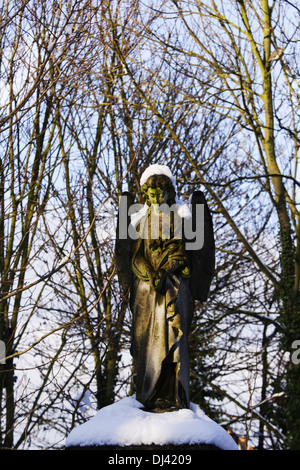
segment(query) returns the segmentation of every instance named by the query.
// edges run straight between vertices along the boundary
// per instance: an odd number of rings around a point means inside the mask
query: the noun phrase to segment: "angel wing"
[[[125,291],[131,288],[132,282],[131,253],[132,249],[132,240],[129,235],[128,229],[131,219],[130,220],[129,209],[134,202],[134,196],[129,192],[123,192],[119,202],[119,209],[117,219],[116,239],[115,248],[115,258],[117,274],[119,282]]]
[[[204,195],[202,191],[195,191],[192,196],[190,206],[192,217],[192,228],[194,233],[196,229],[196,224],[197,204],[202,204],[204,209],[203,226],[201,227],[204,231],[204,239],[203,246],[199,249],[193,250],[187,249],[188,244],[186,239],[185,241],[186,251],[190,264],[191,271],[190,284],[190,289],[193,299],[203,302],[207,300],[215,269],[215,245],[212,218]],[[189,239],[189,243],[194,241]]]

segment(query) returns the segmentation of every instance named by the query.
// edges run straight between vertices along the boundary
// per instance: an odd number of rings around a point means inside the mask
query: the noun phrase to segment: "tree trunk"
[[[289,213],[288,212],[286,193],[280,170],[277,163],[275,151],[274,124],[274,118],[272,88],[271,62],[269,61],[271,49],[271,33],[272,29],[271,18],[271,13],[267,0],[262,0],[262,4],[264,15],[264,54],[265,70],[263,80],[263,97],[265,114],[264,141],[264,149],[268,168],[271,178],[275,194],[275,207],[277,212],[279,224],[279,235],[281,263],[281,282],[279,295],[281,302],[281,321],[285,331],[282,343],[285,350],[291,353],[292,342],[300,337],[299,293],[295,291],[295,250],[292,238],[292,232]],[[290,366],[286,376],[287,382],[286,394],[287,398],[285,406],[286,422],[288,432],[287,441],[288,447],[292,449],[300,449],[300,391],[299,366],[290,362]]]

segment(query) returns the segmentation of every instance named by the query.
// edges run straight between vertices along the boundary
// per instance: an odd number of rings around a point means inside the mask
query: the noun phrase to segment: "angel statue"
[[[145,205],[134,204],[134,197],[129,193],[123,193],[120,199],[115,252],[118,278],[123,288],[130,291],[130,307],[132,314],[132,334],[131,353],[133,358],[136,399],[143,404],[145,410],[156,412],[167,411],[190,407],[189,386],[189,361],[188,338],[195,301],[203,302],[207,300],[215,265],[215,252],[212,219],[204,196],[201,191],[194,191],[188,205],[176,197],[176,180],[167,166],[155,164],[148,167],[141,177],[140,183]]]

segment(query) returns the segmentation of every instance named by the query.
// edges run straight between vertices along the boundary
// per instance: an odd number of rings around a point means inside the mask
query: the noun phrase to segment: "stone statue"
[[[189,387],[189,365],[188,338],[194,307],[195,300],[206,301],[214,272],[215,257],[213,229],[211,216],[202,191],[194,192],[189,206],[176,199],[176,183],[168,167],[161,165],[151,165],[141,176],[141,187],[145,202],[144,206],[134,204],[134,199],[130,193],[124,193],[120,200],[116,244],[116,263],[119,281],[125,289],[130,290],[130,306],[133,316],[131,353],[133,357],[135,379],[136,399],[143,404],[145,410],[157,412],[190,407]],[[201,238],[201,243],[196,243],[197,236]],[[184,230],[184,224],[188,224],[189,230]],[[135,212],[136,206],[141,209]]]

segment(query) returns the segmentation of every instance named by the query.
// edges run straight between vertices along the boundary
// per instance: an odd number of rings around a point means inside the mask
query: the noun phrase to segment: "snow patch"
[[[238,447],[232,438],[222,427],[206,416],[204,412],[196,405],[192,404],[190,409],[182,409],[177,411],[161,413],[154,413],[142,411],[143,405],[131,397],[126,397],[117,402],[100,409],[93,418],[72,430],[66,440],[66,447],[75,446],[93,446],[110,445],[114,446],[147,445],[165,445],[169,444],[178,445],[186,444],[190,445],[202,443],[215,445],[224,450],[238,450]]]
[[[148,210],[148,206],[147,204],[143,204],[145,205],[138,211],[130,215],[130,217],[131,225],[135,228],[143,217],[146,216]]]
[[[143,186],[144,184],[150,176],[157,175],[164,175],[168,177],[171,181],[175,189],[176,189],[176,180],[173,175],[170,169],[165,165],[153,164],[148,167],[143,173],[140,179],[140,185]]]

